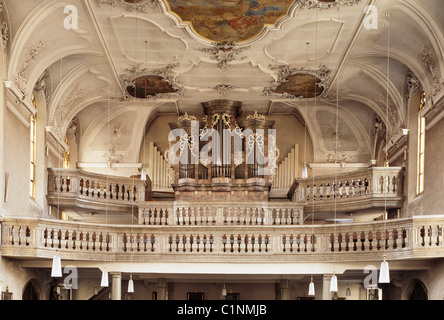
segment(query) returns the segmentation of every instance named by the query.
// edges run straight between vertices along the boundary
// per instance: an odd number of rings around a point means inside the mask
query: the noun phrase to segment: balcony
[[[5,218],[1,223],[1,251],[3,256],[25,259],[32,258],[52,258],[56,252],[64,259],[74,261],[107,262],[124,262],[165,263],[173,261],[179,263],[194,263],[203,262],[226,263],[233,262],[237,263],[304,262],[362,262],[379,261],[385,253],[388,260],[402,260],[443,257],[444,253],[442,226],[444,222],[444,216],[422,216],[374,222],[331,225],[236,225],[213,226],[201,225],[112,225],[72,222],[42,219]]]
[[[287,195],[293,201],[305,203],[304,208],[304,212],[308,213],[315,212],[325,213],[326,212],[352,212],[356,210],[361,210],[377,208],[399,208],[403,207],[404,197],[403,185],[404,181],[404,168],[398,167],[373,167],[368,169],[350,173],[342,173],[335,175],[321,176],[305,179],[295,179]]]
[[[145,183],[138,178],[128,178],[90,173],[74,169],[60,169],[48,168],[48,187],[47,200],[49,205],[56,206],[63,210],[73,209],[82,211],[85,210],[90,212],[97,211],[116,213],[131,213],[138,203],[145,200]]]
[[[184,201],[162,202],[146,202],[139,204],[139,223],[144,225],[197,226],[265,226],[288,225],[295,225],[302,224],[302,206],[293,202],[259,202],[255,201],[237,202],[199,201]]]

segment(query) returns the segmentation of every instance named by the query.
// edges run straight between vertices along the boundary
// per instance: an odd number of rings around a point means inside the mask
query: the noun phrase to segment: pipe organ
[[[294,180],[299,177],[299,165],[298,167],[299,159],[299,145],[294,145],[290,152],[287,156],[278,166],[272,184],[272,192],[276,195],[280,195],[280,194],[285,196],[292,185]]]
[[[158,191],[171,192],[173,191],[171,187],[172,170],[170,166],[153,142],[149,142],[147,155],[148,155],[147,173],[151,180],[152,187],[152,191]]]
[[[271,183],[276,172],[276,165],[279,155],[279,151],[276,146],[276,135],[273,128],[275,121],[268,120],[262,115],[257,114],[242,116],[242,103],[238,101],[224,100],[216,100],[202,103],[204,116],[200,121],[194,116],[186,114],[178,118],[177,122],[169,123],[172,130],[169,138],[170,147],[164,155],[172,167],[174,172],[173,185],[176,200],[218,200],[239,201],[249,200],[266,201],[271,187]]]

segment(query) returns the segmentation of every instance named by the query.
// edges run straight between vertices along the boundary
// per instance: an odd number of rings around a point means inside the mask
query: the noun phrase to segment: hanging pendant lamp
[[[307,179],[308,177],[308,169],[306,165],[304,163],[304,166],[302,172],[302,179]]]
[[[389,265],[387,261],[386,260],[386,255],[384,255],[384,259],[380,266],[379,283],[390,283]]]
[[[224,284],[221,295],[225,297],[226,295],[227,297],[227,292],[225,284]]]
[[[146,181],[146,172],[145,168],[142,168],[141,173],[141,179],[142,181]]]
[[[128,283],[128,293],[134,293],[134,283],[132,279],[132,274],[130,274],[130,279]]]
[[[62,277],[61,259],[60,256],[57,255],[53,257],[52,269],[51,273],[51,277]]]
[[[108,273],[105,268],[105,270],[102,272],[101,285],[103,287],[108,287],[109,285],[108,277]]]
[[[315,296],[315,286],[313,281],[313,277],[311,277],[311,281],[309,285],[309,289],[308,294],[310,296]]]
[[[337,278],[334,272],[333,275],[331,279],[330,286],[330,292],[337,292],[338,290],[338,285]]]

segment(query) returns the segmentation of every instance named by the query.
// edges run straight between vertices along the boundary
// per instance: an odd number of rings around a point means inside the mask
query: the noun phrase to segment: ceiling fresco
[[[306,74],[293,74],[295,75],[290,75],[285,78],[286,81],[280,84],[276,89],[272,90],[274,93],[283,94],[288,94],[297,97],[309,98],[313,98],[321,95],[324,90],[324,88],[318,85],[321,81],[320,79],[312,75]]]
[[[177,92],[178,90],[174,88],[170,82],[164,79],[160,76],[154,75],[149,75],[147,76],[142,76],[134,79],[134,86],[128,86],[127,89],[128,93],[133,97],[141,99],[144,99],[151,96],[155,96],[161,94],[165,94]]]
[[[181,0],[167,0],[170,10],[179,16],[182,21],[190,22],[194,30],[201,36],[215,42],[238,42],[247,40],[253,38],[261,32],[265,25],[274,25],[281,17],[285,16],[294,0],[282,0],[278,1],[270,0],[201,0],[194,1]]]

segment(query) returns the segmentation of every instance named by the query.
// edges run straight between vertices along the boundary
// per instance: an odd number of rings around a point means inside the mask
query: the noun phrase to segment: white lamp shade
[[[384,259],[384,260],[381,264],[379,276],[379,283],[390,283],[389,266],[388,262]]]
[[[144,168],[142,168],[141,175],[141,179],[142,181],[146,181],[146,172]]]
[[[62,277],[61,259],[60,256],[54,256],[53,259],[51,275],[51,277]]]
[[[330,286],[330,292],[337,292],[338,290],[338,286],[337,279],[336,275],[333,275],[331,279]]]
[[[128,293],[134,293],[134,283],[131,277],[128,283]]]
[[[311,281],[309,285],[309,289],[308,294],[310,296],[315,296],[315,286],[313,282]]]
[[[102,275],[101,284],[102,287],[108,287],[109,285],[108,277],[108,273],[107,271],[103,271]]]
[[[308,177],[308,170],[307,166],[304,165],[302,172],[302,179],[307,179]]]
[[[227,291],[225,285],[224,286],[222,290],[222,296],[227,296]]]
[[[347,287],[346,292],[346,296],[351,296],[351,291],[350,287]]]

